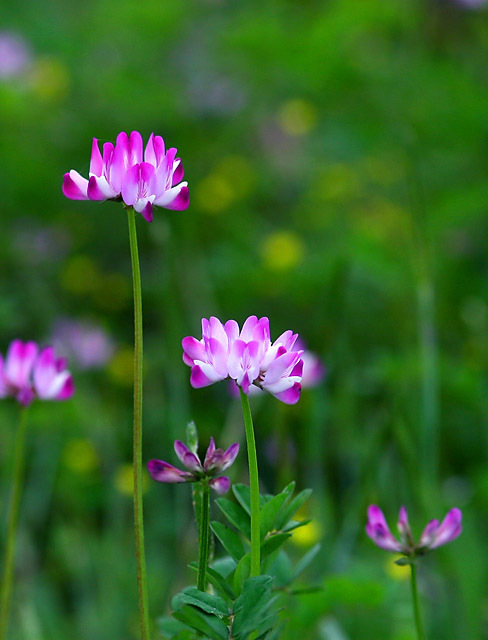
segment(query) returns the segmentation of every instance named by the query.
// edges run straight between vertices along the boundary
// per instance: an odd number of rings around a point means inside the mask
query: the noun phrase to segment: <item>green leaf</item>
[[[244,581],[249,578],[250,570],[250,553],[247,553],[240,561],[237,566],[234,575],[234,590],[236,594],[240,594],[241,592]]]
[[[237,640],[244,640],[248,634],[257,629],[263,621],[264,615],[274,601],[272,594],[273,577],[264,575],[250,578],[243,583],[242,592],[240,596],[236,600],[234,608],[233,635]]]
[[[274,534],[266,538],[261,544],[261,559],[264,559],[279,548],[293,535],[289,533],[277,533],[279,534]]]
[[[406,557],[401,557],[393,562],[399,566],[405,566],[413,564],[411,559]]]
[[[301,521],[289,520],[288,524],[282,529],[282,531],[287,532],[289,532],[301,527],[302,527],[308,524],[313,520],[311,519],[307,519]]]
[[[236,498],[239,503],[250,517],[250,488],[248,485],[237,483],[232,486],[232,490]],[[267,501],[264,496],[260,495],[260,506],[262,507]]]
[[[261,540],[271,531],[274,529],[274,523],[278,513],[287,499],[289,497],[284,493],[280,493],[271,499],[261,508],[260,517],[260,526]]]
[[[225,498],[218,498],[216,502],[219,508],[229,521],[233,525],[246,536],[247,539],[250,539],[250,517],[243,507]]]
[[[236,533],[232,531],[223,524],[217,521],[213,521],[211,524],[211,528],[214,533],[231,557],[237,562],[244,556],[245,552],[243,544],[241,540]]]
[[[283,587],[288,585],[292,579],[293,571],[291,562],[288,556],[284,550],[280,549],[276,554],[274,553],[269,556],[263,565],[263,573],[265,573],[273,576],[275,580],[274,587]]]
[[[295,567],[293,574],[292,580],[294,580],[308,567],[319,551],[321,547],[321,544],[316,544],[302,557]]]
[[[276,528],[279,530],[285,530],[286,526],[290,520],[293,516],[310,497],[312,493],[312,489],[305,489],[298,494],[286,506],[280,513],[276,523]]]
[[[231,587],[222,575],[212,567],[207,567],[206,571],[206,575],[209,583],[219,592],[222,597],[228,601],[234,601],[236,597],[235,593]],[[189,565],[196,573],[198,570],[198,566],[196,562]],[[235,568],[236,564],[232,560],[233,567]]]
[[[182,609],[173,612],[174,619],[175,618],[193,629],[202,633],[212,640],[228,640],[229,635],[227,625],[221,619],[203,612],[189,605],[185,605]]]
[[[188,587],[178,594],[180,602],[194,606],[195,606],[209,614],[223,616],[229,616],[229,610],[227,605],[223,599],[218,596],[201,591],[195,587]]]
[[[189,630],[188,626],[177,620],[172,617],[165,616],[157,619],[157,626],[160,632],[169,638],[173,638],[181,633],[186,631],[194,635],[192,631]]]

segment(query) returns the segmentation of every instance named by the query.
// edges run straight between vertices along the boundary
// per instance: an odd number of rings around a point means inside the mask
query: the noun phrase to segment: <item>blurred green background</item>
[[[367,504],[378,503],[393,525],[401,504],[407,505],[415,532],[456,505],[464,510],[464,531],[459,540],[424,559],[419,576],[429,640],[488,638],[487,537],[488,191],[488,14],[483,9],[447,1],[326,0],[193,0],[168,2],[21,0],[2,7],[1,29],[24,39],[29,50],[25,67],[5,73],[5,53],[0,55],[0,351],[15,337],[51,342],[62,321],[102,328],[110,343],[105,364],[89,366],[74,349],[67,353],[78,391],[71,402],[34,404],[29,412],[29,458],[22,511],[10,639],[15,640],[130,640],[139,637],[131,502],[132,300],[126,215],[118,203],[70,202],[61,195],[62,174],[72,168],[87,176],[92,137],[114,141],[118,131],[155,132],[180,151],[192,200],[186,213],[158,210],[151,225],[138,216],[145,322],[144,460],[156,457],[175,463],[171,441],[183,437],[187,420],[196,419],[204,446],[212,434],[223,447],[243,438],[241,411],[223,383],[201,391],[189,388],[189,370],[181,361],[181,338],[200,334],[200,317],[243,320],[252,313],[270,316],[273,337],[292,327],[327,366],[327,378],[291,408],[265,396],[253,400],[263,491],[277,491],[290,479],[314,488],[314,499],[302,516],[315,518],[289,545],[294,556],[321,539],[324,549],[305,579],[325,589],[289,602],[286,639],[359,640],[414,640],[407,569],[394,567],[392,556],[374,546],[364,533]],[[195,579],[186,564],[197,557],[189,487],[157,485],[148,478],[145,505],[150,607],[154,618],[168,612],[170,595]],[[4,524],[18,406],[7,400],[0,404],[1,513]],[[247,481],[244,453],[229,473],[234,481]]]

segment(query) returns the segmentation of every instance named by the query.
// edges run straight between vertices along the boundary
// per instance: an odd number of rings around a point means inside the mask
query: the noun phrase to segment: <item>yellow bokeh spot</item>
[[[100,275],[98,267],[94,261],[88,256],[79,255],[71,258],[67,263],[64,270],[61,275],[61,284],[67,291],[78,294],[84,294],[92,291],[96,289]]]
[[[39,98],[48,102],[55,102],[64,98],[68,92],[69,84],[69,73],[67,68],[60,59],[46,57],[38,60],[33,71],[32,82],[32,88]]]
[[[297,234],[289,231],[280,231],[269,235],[264,241],[261,250],[262,258],[265,266],[275,271],[284,271],[292,269],[300,263],[305,253],[305,247],[303,242]]]
[[[218,214],[227,209],[235,197],[235,192],[230,180],[217,173],[213,173],[204,178],[195,186],[195,200],[198,206],[204,211],[211,214]]]
[[[301,136],[310,133],[316,126],[318,118],[317,110],[313,104],[303,99],[295,99],[284,102],[278,114],[278,120],[283,130],[290,135],[295,136]]]
[[[410,579],[410,569],[408,565],[402,566],[395,563],[398,558],[397,556],[388,556],[385,565],[385,571],[392,579],[400,581],[404,581]]]
[[[116,352],[111,361],[108,368],[109,376],[118,384],[122,386],[131,386],[133,383],[134,355],[133,349],[130,347],[122,347]]]
[[[293,535],[291,541],[298,546],[303,547],[309,547],[320,541],[323,535],[322,527],[320,525],[316,520],[312,520],[311,522],[293,531]]]
[[[357,196],[360,190],[360,181],[358,173],[352,166],[341,163],[336,163],[327,168],[318,179],[316,183],[317,196],[324,201],[340,202]]]
[[[114,483],[117,490],[122,494],[128,496],[132,496],[134,484],[133,479],[133,466],[130,462],[125,464],[121,465],[115,474]],[[148,487],[148,476],[144,473],[142,485],[143,492],[146,492]]]
[[[97,468],[99,464],[99,456],[94,446],[89,440],[81,438],[76,438],[69,441],[64,448],[62,458],[64,463],[67,468],[76,473],[82,474],[89,473]]]

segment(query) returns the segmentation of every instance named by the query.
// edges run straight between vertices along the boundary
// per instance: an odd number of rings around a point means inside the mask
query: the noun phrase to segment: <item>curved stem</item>
[[[142,411],[143,355],[142,299],[139,260],[134,209],[127,207],[133,280],[134,306],[134,410],[133,437],[134,511],[134,520],[139,601],[139,608],[141,623],[142,640],[150,640],[150,630],[148,608],[145,551],[144,542],[142,480]]]
[[[201,501],[200,510],[199,533],[199,557],[197,583],[197,588],[202,591],[206,590],[206,572],[208,563],[209,547],[209,539],[210,535],[209,528],[209,516],[210,508],[209,487],[208,480],[205,480],[200,483],[200,495]]]
[[[250,489],[251,529],[251,562],[250,577],[260,576],[260,506],[259,481],[257,459],[255,440],[252,417],[248,397],[240,388],[240,394],[244,419],[248,456]]]
[[[413,604],[415,622],[417,633],[418,640],[425,640],[425,637],[422,625],[419,603],[417,587],[416,571],[416,567],[413,561],[410,565],[411,569],[411,588]]]
[[[14,462],[12,484],[12,491],[7,520],[7,529],[4,554],[3,572],[2,577],[0,597],[0,640],[4,640],[7,629],[10,605],[10,599],[13,574],[15,546],[20,502],[25,463],[25,446],[26,418],[27,412],[26,408],[21,408],[19,423],[16,435],[14,454]]]

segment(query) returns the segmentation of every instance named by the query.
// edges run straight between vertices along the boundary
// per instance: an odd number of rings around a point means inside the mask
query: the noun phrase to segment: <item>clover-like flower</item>
[[[419,541],[415,542],[409,525],[406,507],[401,507],[397,526],[400,534],[400,540],[396,539],[391,533],[382,510],[377,505],[371,505],[368,509],[368,521],[366,527],[366,532],[376,545],[383,549],[405,555],[413,558],[456,539],[462,531],[462,512],[457,508],[451,508],[440,525],[438,520],[433,520],[428,523],[421,535]]]
[[[187,336],[183,341],[183,361],[192,368],[190,382],[194,388],[204,387],[227,378],[234,380],[244,393],[249,394],[251,385],[264,389],[287,404],[295,404],[300,397],[303,363],[301,359],[304,350],[295,350],[294,345],[298,335],[286,330],[273,344],[270,339],[269,320],[265,317],[259,319],[255,316],[250,316],[245,322],[241,330],[235,320],[229,320],[224,325],[216,318],[202,319],[202,340]]]
[[[47,400],[64,400],[70,398],[74,392],[74,386],[71,374],[66,368],[66,359],[56,357],[53,347],[48,346],[39,352],[39,346],[34,342],[23,342],[17,339],[10,344],[5,361],[0,354],[0,397],[14,396],[20,404],[27,406],[36,398]]]
[[[239,452],[239,443],[234,443],[225,451],[215,447],[215,440],[211,437],[203,464],[195,451],[190,450],[183,442],[176,440],[174,446],[176,454],[188,471],[183,471],[164,461],[155,459],[148,461],[148,470],[154,480],[165,483],[175,483],[198,482],[209,478],[209,485],[220,495],[226,494],[230,487],[230,481],[228,477],[219,475],[233,464]]]
[[[134,130],[129,136],[124,131],[118,134],[115,145],[109,142],[103,144],[103,153],[100,152],[97,138],[93,138],[89,175],[89,179],[84,178],[76,171],[72,170],[64,175],[63,192],[66,197],[75,200],[122,200],[126,206],[131,206],[149,222],[153,220],[153,205],[174,210],[185,210],[189,204],[188,182],[182,182],[184,173],[180,158],[176,158],[177,149],[173,148],[166,149],[162,137],[151,134],[143,154],[143,141],[140,133]]]

